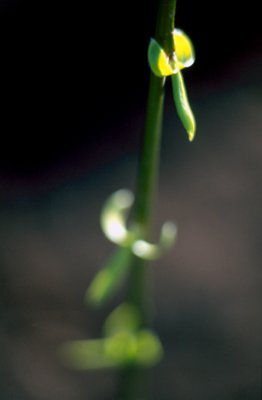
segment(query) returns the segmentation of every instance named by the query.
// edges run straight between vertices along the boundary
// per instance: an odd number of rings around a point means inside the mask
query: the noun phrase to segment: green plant
[[[151,226],[153,210],[153,201],[157,183],[162,124],[165,84],[168,76],[171,76],[174,100],[178,114],[188,134],[189,140],[193,140],[195,133],[195,121],[188,100],[181,70],[194,64],[194,53],[191,41],[182,31],[174,28],[176,0],[160,1],[155,38],[150,40],[148,52],[148,59],[151,71],[147,109],[146,113],[143,145],[138,172],[137,186],[135,196],[128,190],[122,189],[111,195],[104,205],[101,216],[101,225],[106,237],[117,245],[117,249],[107,263],[97,274],[86,293],[85,300],[96,306],[101,306],[111,297],[129,273],[129,282],[126,300],[115,309],[105,321],[102,338],[93,340],[77,341],[65,344],[62,349],[63,354],[72,367],[80,369],[115,367],[119,368],[122,381],[119,391],[119,399],[139,399],[137,384],[145,368],[152,366],[161,359],[163,352],[161,342],[149,327],[151,294],[148,287],[147,268],[148,261],[157,259],[172,246],[176,237],[176,226],[169,221],[163,225],[158,245],[151,243]],[[134,208],[128,220],[128,214],[134,202]]]

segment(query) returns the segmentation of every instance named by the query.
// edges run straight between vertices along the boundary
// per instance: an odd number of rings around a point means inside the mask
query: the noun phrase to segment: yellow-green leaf
[[[163,350],[162,345],[160,341],[156,335],[152,332],[148,330],[143,330],[138,333],[137,340],[137,355],[136,360],[138,364],[145,366],[152,366],[159,362],[163,355]]]
[[[183,31],[179,29],[175,29],[173,32],[173,37],[174,47],[176,58],[178,63],[178,67],[180,70],[193,64],[195,60],[194,48],[192,43],[190,39]]]
[[[179,69],[175,68],[172,68],[167,55],[165,52],[155,39],[151,39],[148,50],[148,59],[151,69],[156,76],[161,77],[168,76],[173,74]]]
[[[134,305],[127,303],[123,303],[116,308],[107,318],[104,325],[104,330],[105,336],[111,336],[117,333],[125,331],[134,332],[138,329],[141,322],[141,319],[137,309]]]
[[[106,357],[111,360],[117,365],[132,363],[135,361],[137,354],[137,340],[136,335],[130,332],[126,331],[121,331],[112,336],[108,337],[109,338],[104,339],[104,348]]]

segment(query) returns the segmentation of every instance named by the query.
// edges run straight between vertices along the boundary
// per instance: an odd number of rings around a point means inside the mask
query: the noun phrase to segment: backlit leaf
[[[175,29],[173,32],[174,49],[175,51],[176,57],[178,64],[178,68],[181,69],[191,66],[194,62],[195,61],[195,57],[193,45],[190,39],[183,31],[179,29]]]
[[[148,53],[148,59],[151,69],[156,76],[161,77],[168,76],[174,74],[177,70],[177,68],[172,68],[171,64],[170,64],[168,56],[155,39],[151,39],[149,46]]]
[[[188,134],[188,137],[191,142],[195,136],[196,125],[194,116],[189,103],[184,82],[181,72],[179,71],[178,73],[172,76],[172,81],[173,95],[176,108],[181,121]]]

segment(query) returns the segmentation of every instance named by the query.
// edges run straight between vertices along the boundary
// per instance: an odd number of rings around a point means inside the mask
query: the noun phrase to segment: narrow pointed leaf
[[[172,81],[173,95],[176,108],[181,121],[188,134],[189,141],[193,140],[195,136],[196,125],[194,116],[189,103],[184,82],[181,72],[179,71],[178,73],[172,76]]]
[[[86,301],[91,302],[93,305],[100,306],[114,294],[117,290],[123,281],[126,275],[131,262],[132,256],[132,251],[128,248],[121,247],[116,250],[106,264],[103,269],[99,271],[90,285],[86,293],[85,297]]]

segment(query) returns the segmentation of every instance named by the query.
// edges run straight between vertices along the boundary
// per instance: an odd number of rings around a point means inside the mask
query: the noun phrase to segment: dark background
[[[82,305],[85,290],[95,273],[114,248],[103,236],[98,223],[100,210],[106,197],[120,187],[134,188],[138,152],[143,123],[149,72],[146,55],[149,39],[154,33],[157,1],[142,1],[129,3],[73,1],[6,1],[0,1],[0,136],[0,394],[1,400],[113,399],[118,377],[112,372],[75,372],[62,367],[56,356],[56,348],[66,340],[99,337],[104,318],[123,298],[123,292],[102,311],[97,312]],[[168,81],[165,110],[160,185],[155,222],[157,234],[163,221],[170,219],[177,221],[179,232],[176,247],[154,266],[155,327],[165,347],[165,358],[152,372],[148,399],[163,400],[206,399],[219,400],[256,400],[260,399],[262,346],[261,212],[262,192],[261,184],[262,154],[261,71],[262,67],[260,15],[253,2],[243,5],[238,2],[202,2],[178,0],[176,22],[194,41],[197,62],[184,75],[198,127],[195,142],[189,144],[174,110]]]
[[[0,4],[1,22],[0,32],[1,60],[0,68],[1,80],[1,157],[1,170],[6,175],[15,174],[36,175],[40,172],[72,157],[77,164],[79,158],[94,158],[94,151],[110,136],[109,144],[113,147],[115,141],[127,142],[133,138],[123,136],[114,127],[114,122],[133,115],[134,111],[144,107],[148,82],[148,69],[146,55],[149,38],[153,36],[158,1],[130,2],[119,6],[117,2],[57,1],[18,1],[4,0]],[[222,1],[216,4],[212,2],[201,3],[190,0],[185,0],[177,5],[176,21],[194,40],[198,61],[188,74],[188,82],[221,81],[222,77],[229,76],[230,67],[246,60],[252,64],[261,42],[259,13],[254,9],[254,2],[245,7],[238,2]]]

